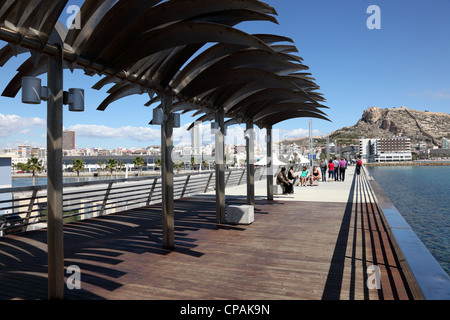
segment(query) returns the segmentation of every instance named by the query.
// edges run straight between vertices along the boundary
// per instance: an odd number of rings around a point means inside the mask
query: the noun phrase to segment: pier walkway
[[[216,225],[214,192],[175,201],[175,251],[162,250],[161,217],[161,205],[154,205],[64,225],[65,267],[76,265],[81,269],[81,289],[65,290],[65,299],[145,300],[173,299],[200,300],[218,299],[299,300],[373,300],[412,299],[412,294],[394,251],[384,223],[363,175],[354,175],[354,169],[349,167],[345,182],[321,182],[319,186],[295,187],[295,193],[290,195],[274,195],[274,201],[266,201],[266,181],[258,181],[255,185],[255,221],[250,225]],[[47,299],[47,277],[46,230],[35,231],[0,238],[0,299]],[[226,189],[227,205],[246,203],[246,185]],[[381,289],[369,289],[366,282],[373,272],[367,273],[372,265],[380,269]]]

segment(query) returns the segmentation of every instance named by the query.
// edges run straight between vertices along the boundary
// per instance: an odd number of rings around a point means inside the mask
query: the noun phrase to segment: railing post
[[[225,184],[225,189],[228,185],[228,182],[230,178],[232,172],[230,169],[229,172],[227,176],[227,178]]]
[[[207,192],[212,178],[213,174],[212,172],[210,175],[204,191],[205,194]]]
[[[57,45],[58,49],[58,56],[48,56],[48,85],[51,95],[47,103],[47,178],[48,182],[47,186],[48,210],[48,230],[47,234],[48,246],[48,299],[64,299],[64,256],[63,233],[63,198],[62,149],[63,113],[63,59],[61,46]]]
[[[163,93],[161,97],[161,104],[165,118],[165,119],[161,128],[161,149],[162,157],[161,166],[162,188],[162,206],[163,228],[162,232],[163,234],[163,249],[174,250],[174,191],[173,168],[173,162],[171,157],[173,146],[173,121],[174,117],[173,112],[173,102],[171,93]]]
[[[247,170],[244,168],[242,171],[242,173],[238,183],[238,186],[240,186],[243,178]]]
[[[104,214],[106,207],[107,202],[109,198],[110,193],[112,188],[113,182],[110,182],[106,191],[105,195],[101,208],[99,215],[101,216],[104,215]]]
[[[183,198],[186,191],[187,187],[188,184],[190,179],[190,175],[188,175],[185,182],[181,195],[180,199],[181,198]]]
[[[155,178],[152,185],[147,201],[146,206],[149,206],[155,189],[157,182],[158,178]]]
[[[38,190],[36,189],[37,190],[33,190],[32,194],[26,215],[26,217],[25,217],[22,229],[22,232],[26,232],[27,227],[32,211],[37,196]]]

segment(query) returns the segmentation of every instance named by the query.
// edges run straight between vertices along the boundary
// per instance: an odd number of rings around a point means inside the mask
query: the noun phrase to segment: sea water
[[[386,194],[397,209],[402,215],[413,230],[444,270],[450,275],[450,252],[449,248],[450,232],[450,166],[384,166],[382,167],[367,167],[370,173]]]
[[[12,180],[12,187],[24,187],[36,185],[36,186],[41,185],[47,185],[47,177],[35,177],[33,183],[33,178],[29,177],[23,178],[22,177],[18,178],[14,177]],[[115,178],[114,174],[113,177],[109,176],[103,176],[95,177],[91,176],[85,177],[87,176],[73,177],[63,177],[63,183],[70,183],[83,182],[103,180],[110,180]],[[124,178],[122,175],[118,178]]]

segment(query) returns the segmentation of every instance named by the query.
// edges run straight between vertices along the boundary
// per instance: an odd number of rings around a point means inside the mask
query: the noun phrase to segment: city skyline
[[[238,26],[249,33],[282,34],[292,38],[298,50],[327,100],[324,104],[330,108],[325,110],[332,122],[313,119],[314,135],[321,136],[355,123],[367,107],[376,106],[384,108],[405,106],[423,111],[448,112],[450,101],[450,88],[447,80],[450,69],[450,43],[441,40],[450,38],[450,23],[445,13],[450,11],[450,2],[442,0],[427,2],[422,0],[410,1],[362,1],[349,4],[328,0],[312,2],[302,1],[270,0],[265,2],[274,7],[278,13],[277,19],[280,25],[264,22],[249,22]],[[119,147],[130,148],[160,144],[160,127],[148,125],[152,117],[152,109],[158,105],[143,107],[148,100],[148,95],[130,96],[113,103],[103,112],[95,110],[107,96],[105,90],[97,91],[91,88],[101,78],[85,76],[82,70],[69,71],[65,70],[64,86],[86,89],[86,112],[79,113],[64,112],[64,129],[77,131],[76,148],[99,147],[110,149]],[[20,144],[28,144],[38,147],[46,147],[46,105],[25,105],[20,102],[20,91],[15,99],[0,97],[0,148],[14,147]],[[308,136],[308,118],[289,120],[277,125],[282,137],[287,139]],[[5,65],[0,76],[1,91],[5,88],[18,67],[30,55],[22,54]],[[190,133],[185,130],[197,118],[188,113],[182,116],[182,128],[176,129],[174,141],[190,139]],[[381,29],[369,29],[366,24],[371,15],[367,10],[373,3],[380,8]],[[228,128],[229,139],[241,141],[245,128],[241,125]],[[81,5],[83,1],[69,1],[67,5]],[[44,84],[47,77],[42,76]]]

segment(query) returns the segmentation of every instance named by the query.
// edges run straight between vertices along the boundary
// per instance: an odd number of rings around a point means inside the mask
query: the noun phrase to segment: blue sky
[[[277,11],[279,25],[268,22],[250,22],[236,26],[250,33],[270,33],[282,35],[292,38],[298,50],[327,100],[325,104],[331,109],[325,110],[332,122],[313,120],[314,134],[327,134],[342,127],[354,125],[367,107],[376,106],[384,108],[406,106],[411,109],[450,113],[450,0],[419,1],[391,0],[318,0],[314,1],[298,0],[267,0]],[[90,88],[101,78],[97,77],[91,78],[76,70],[73,74],[66,70],[64,88],[84,88],[86,93],[86,111],[82,113],[64,112],[64,128],[76,130],[76,144],[78,148],[91,147],[101,147],[109,149],[117,147],[131,148],[159,144],[159,127],[147,125],[152,117],[152,109],[144,106],[148,99],[146,95],[128,97],[112,104],[103,112],[95,110],[106,96],[107,87],[98,92]],[[20,103],[20,92],[16,99],[0,98],[0,148],[16,146],[23,143],[46,147],[46,104],[37,105],[27,105]],[[304,136],[308,133],[308,118],[285,121],[277,126],[282,137],[289,138]],[[0,71],[0,92],[4,89],[20,64],[28,55],[23,55],[8,62]],[[370,30],[365,23],[371,15],[366,12],[369,5],[377,5],[381,11],[381,30]],[[230,129],[229,143],[241,142],[243,128]],[[190,114],[182,116],[182,125],[190,124],[195,119]],[[186,134],[184,129],[177,129],[175,140],[180,141]],[[78,4],[82,1],[69,1],[69,4]]]

